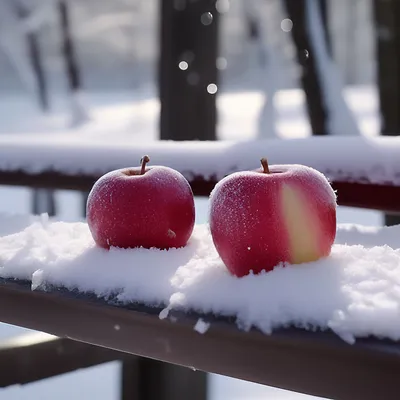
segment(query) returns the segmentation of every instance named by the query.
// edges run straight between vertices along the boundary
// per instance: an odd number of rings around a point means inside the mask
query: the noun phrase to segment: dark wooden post
[[[301,76],[301,83],[306,96],[306,100],[307,110],[313,135],[325,135],[328,133],[327,124],[327,111],[319,79],[320,79],[314,54],[310,51],[311,47],[311,41],[306,24],[306,0],[285,0],[285,5],[288,17],[293,22],[292,35],[296,49],[297,59],[302,71]],[[330,44],[327,26],[327,6],[325,0],[320,0],[320,7],[325,28],[325,37],[330,49]]]
[[[160,0],[160,26],[159,93],[161,106],[160,123],[160,139],[165,140],[216,140],[216,94],[212,94],[218,82],[216,63],[218,52],[218,36],[219,14],[215,7],[215,0],[199,0],[195,1],[179,0]]]
[[[377,79],[379,90],[380,111],[381,119],[381,134],[393,136],[400,134],[400,115],[399,111],[400,107],[400,2],[397,0],[374,0],[374,6],[376,37]],[[400,224],[400,216],[385,214],[385,225],[391,225]]]

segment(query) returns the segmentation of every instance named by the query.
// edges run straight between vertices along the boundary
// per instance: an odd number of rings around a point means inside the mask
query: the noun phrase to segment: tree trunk
[[[392,136],[399,135],[400,131],[400,115],[399,111],[400,103],[400,2],[397,0],[374,0],[374,6],[376,37],[377,65],[377,79],[379,90],[379,94],[381,121],[381,134]],[[395,225],[400,224],[400,216],[385,214],[385,225]]]
[[[66,1],[60,1],[58,5],[60,17],[62,38],[62,54],[64,58],[65,67],[68,79],[70,91],[78,91],[81,87],[81,83],[78,65],[77,64],[76,56],[73,42],[70,27],[70,20]]]
[[[36,79],[37,83],[37,87],[38,99],[41,110],[45,112],[49,111],[49,106],[47,86],[45,78],[44,68],[43,67],[41,53],[38,40],[36,33],[29,33],[27,36],[28,45],[30,54],[30,58]]]
[[[299,64],[302,70],[301,79],[301,83],[306,96],[306,106],[313,135],[325,135],[328,133],[327,120],[327,112],[321,86],[315,56],[310,52],[311,46],[311,41],[308,34],[306,24],[306,9],[305,0],[285,0],[285,5],[288,16],[293,21],[292,35],[294,44],[296,48],[297,58]],[[330,49],[328,32],[327,27],[327,11],[326,0],[319,0],[322,13],[322,17],[325,23],[325,37],[327,41],[329,50]]]
[[[34,75],[36,79],[36,83],[38,100],[39,105],[41,110],[44,112],[48,111],[49,107],[48,91],[43,62],[43,59],[41,53],[40,44],[38,38],[38,32],[28,32],[26,35],[27,45],[29,54],[29,58]],[[29,11],[22,5],[17,2],[13,3],[15,12],[20,20],[22,21],[29,16]]]
[[[321,12],[322,22],[323,22],[325,39],[327,46],[328,51],[331,56],[332,56],[332,45],[331,38],[329,30],[329,22],[328,5],[328,1],[326,0],[319,0],[319,8]]]
[[[60,19],[62,42],[61,52],[64,60],[65,70],[67,77],[70,93],[71,119],[72,117],[71,124],[73,127],[78,126],[88,121],[89,117],[85,107],[82,101],[82,81],[75,48],[71,30],[71,25],[67,1],[62,0],[58,2],[58,7]]]
[[[215,7],[215,1],[205,0],[192,1],[180,0],[160,0],[160,28],[159,93],[161,106],[160,123],[160,139],[165,140],[216,140],[216,98],[215,89],[218,82],[216,63],[218,52],[218,35],[219,15]]]

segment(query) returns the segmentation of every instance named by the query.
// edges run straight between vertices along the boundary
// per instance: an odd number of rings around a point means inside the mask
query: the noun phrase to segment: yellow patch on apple
[[[318,244],[319,223],[316,217],[311,212],[309,205],[301,192],[294,187],[288,184],[283,184],[281,192],[282,210],[288,236],[290,252],[290,262],[296,264],[314,261],[318,259],[320,255]]]

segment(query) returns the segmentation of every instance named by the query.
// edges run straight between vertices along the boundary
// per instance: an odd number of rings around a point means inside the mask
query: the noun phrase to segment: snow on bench
[[[322,172],[331,180],[360,182],[400,184],[400,137],[317,137],[285,140],[194,142],[180,142],[154,141],[144,142],[130,141],[129,136],[118,136],[113,140],[99,139],[95,141],[92,137],[72,135],[42,135],[37,137],[29,134],[0,135],[0,171],[21,171],[32,174],[50,171],[73,175],[100,175],[116,168],[138,165],[140,159],[145,153],[150,155],[152,165],[164,165],[177,169],[189,179],[200,176],[206,179],[219,179],[234,171],[259,168],[260,157],[268,157],[270,164],[304,164],[315,168]]]
[[[96,247],[85,223],[68,223],[49,220],[46,216],[32,217],[0,215],[0,277],[31,281],[31,291],[44,291],[56,287],[92,294],[123,305],[135,302],[163,308],[158,318],[166,318],[171,310],[179,310],[233,317],[240,329],[245,330],[255,327],[268,335],[276,329],[291,326],[312,330],[331,330],[348,343],[354,343],[357,338],[372,336],[394,340],[400,339],[400,324],[398,316],[400,304],[400,226],[380,228],[351,225],[339,225],[335,244],[330,257],[316,262],[294,266],[278,267],[272,272],[256,276],[252,275],[240,279],[230,276],[213,246],[207,225],[197,225],[186,248],[164,251],[153,249],[112,249],[108,251]],[[208,321],[199,321],[193,328],[207,335]]]

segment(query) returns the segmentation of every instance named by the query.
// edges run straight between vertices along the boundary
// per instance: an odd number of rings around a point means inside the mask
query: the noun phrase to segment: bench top
[[[0,281],[0,319],[5,322],[96,345],[237,378],[287,389],[332,398],[354,398],[373,399],[384,389],[386,398],[396,398],[399,389],[398,374],[400,370],[400,345],[385,340],[363,339],[352,345],[346,343],[330,332],[309,332],[299,329],[291,328],[278,330],[271,335],[265,335],[255,329],[246,332],[237,328],[236,324],[228,318],[218,318],[214,316],[172,311],[167,319],[159,319],[160,309],[137,304],[126,306],[112,305],[99,298],[58,289],[32,292],[30,282],[4,279]],[[204,335],[194,328],[200,317],[211,324]]]

